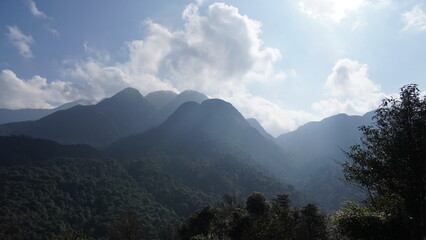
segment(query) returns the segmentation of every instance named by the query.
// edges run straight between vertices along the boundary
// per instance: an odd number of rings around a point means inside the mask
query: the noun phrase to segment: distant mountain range
[[[148,165],[162,162],[159,171],[181,180],[187,178],[184,171],[198,174],[192,170],[195,165],[198,170],[203,168],[227,176],[218,181],[226,179],[230,184],[222,183],[223,189],[209,190],[185,180],[183,185],[192,189],[202,189],[202,193],[193,194],[220,194],[228,192],[234,187],[239,194],[245,194],[253,189],[259,189],[264,192],[277,193],[277,188],[290,193],[297,199],[303,199],[293,187],[285,184],[279,185],[277,180],[287,184],[292,184],[326,209],[336,209],[353,191],[337,179],[342,177],[341,168],[338,163],[346,160],[343,151],[359,141],[360,133],[357,127],[370,123],[373,112],[362,116],[335,115],[318,122],[307,123],[296,130],[282,135],[274,139],[259,123],[256,119],[245,119],[231,104],[219,99],[209,99],[204,94],[194,91],[185,91],[179,94],[171,91],[161,91],[153,92],[144,97],[134,88],[126,88],[117,94],[94,105],[76,106],[74,102],[52,110],[50,114],[33,121],[15,122],[0,125],[0,135],[6,136],[15,135],[22,135],[53,140],[65,144],[88,144],[102,149],[105,154],[127,164],[133,160],[155,156]],[[246,169],[237,173],[249,176],[243,171],[248,171],[257,180],[251,183],[240,176],[228,175],[236,172],[236,168]],[[182,157],[181,166],[176,166],[174,162],[176,157]],[[230,169],[225,169],[217,164],[230,164]],[[161,161],[156,159],[159,151],[163,157]],[[262,184],[258,183],[270,180],[270,184]],[[240,187],[248,184],[253,187]],[[216,179],[210,175],[209,180]],[[36,119],[36,113],[31,116]],[[200,182],[208,181],[202,178]],[[179,212],[187,211],[174,209]]]
[[[150,128],[158,125],[177,109],[179,105],[186,101],[194,101],[199,102],[208,98],[204,95],[194,91],[186,91],[180,94],[175,95],[171,92],[162,91],[149,94],[147,100],[135,89],[131,88],[127,88],[113,96],[102,101],[94,105],[79,105],[63,110],[58,109],[46,110],[43,114],[50,110],[51,114],[34,121],[14,122],[0,125],[0,135],[24,135],[54,140],[63,143],[84,143],[96,146],[103,146],[116,140],[121,137],[142,132]],[[40,112],[38,109],[33,111]],[[36,114],[31,116],[35,118]]]
[[[64,104],[58,107],[51,109],[19,109],[15,110],[0,108],[0,124],[8,123],[13,122],[27,121],[32,120],[37,120],[48,115],[60,110],[64,110],[72,107],[78,105],[89,105],[93,102],[92,101],[86,100],[79,100]]]

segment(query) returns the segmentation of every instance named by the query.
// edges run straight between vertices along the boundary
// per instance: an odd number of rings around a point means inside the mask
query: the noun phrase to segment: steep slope
[[[250,119],[246,119],[249,124],[254,128],[262,135],[267,139],[272,140],[274,140],[273,136],[268,133],[258,121],[254,118],[248,118]]]
[[[343,150],[348,150],[350,146],[359,143],[361,134],[357,127],[370,124],[373,113],[369,112],[363,116],[349,116],[345,114],[341,114],[329,117],[318,122],[310,122],[300,127],[296,130],[279,136],[276,141],[287,153],[294,166],[292,173],[295,185],[314,200],[318,202],[325,210],[334,210],[338,208],[343,201],[353,197],[355,191],[340,180],[343,176],[342,169],[339,163],[345,162],[346,158]]]
[[[193,102],[200,103],[209,98],[203,94],[196,91],[190,90],[186,90],[173,98],[166,104],[163,107],[159,108],[157,112],[153,115],[152,120],[155,125],[160,125],[179,108],[183,103],[191,101]]]
[[[28,121],[33,120],[37,120],[48,115],[60,110],[64,110],[72,107],[78,105],[89,105],[91,102],[87,100],[79,100],[64,104],[58,107],[51,109],[19,109],[15,110],[7,109],[0,109],[0,124],[8,123],[13,122]]]
[[[145,98],[148,102],[158,110],[159,109],[160,109],[171,102],[172,100],[178,96],[178,94],[172,91],[154,91],[156,92],[152,92],[146,95]]]
[[[118,93],[110,98],[108,98],[95,105],[87,106],[76,106],[66,110],[58,111],[39,120],[5,124],[0,126],[0,135],[24,135],[55,140],[64,143],[85,143],[98,146],[106,144],[121,137],[135,133],[142,132],[152,126],[149,117],[154,111],[154,107],[150,105],[136,89],[128,88]]]
[[[279,145],[287,152],[298,158],[297,159],[297,164],[301,166],[308,164],[314,164],[331,161],[331,159],[341,159],[344,155],[341,149],[345,149],[359,142],[360,134],[358,127],[370,123],[371,113],[368,113],[363,116],[350,116],[343,114],[335,115],[324,119],[318,122],[310,122],[300,127],[296,130],[279,136],[276,140]],[[309,151],[306,151],[308,146]]]
[[[289,192],[295,198],[299,197],[292,187],[280,184],[268,175],[272,173],[282,180],[286,177],[286,160],[283,151],[271,141],[266,139],[244,119],[242,115],[229,103],[218,99],[205,100],[200,104],[193,102],[187,102],[183,104],[161,125],[144,133],[124,138],[114,143],[109,147],[107,152],[118,159],[126,160],[135,159],[148,155],[152,152],[160,151],[173,158],[165,164],[168,173],[180,179],[187,184],[207,192],[209,187],[212,193],[219,194],[229,193],[233,189],[240,193],[245,194],[254,191],[262,191],[273,195],[282,192]],[[193,173],[192,177],[188,178],[188,173]],[[187,160],[178,160],[180,156]],[[209,184],[195,185],[202,182]],[[190,170],[195,168],[201,172]]]

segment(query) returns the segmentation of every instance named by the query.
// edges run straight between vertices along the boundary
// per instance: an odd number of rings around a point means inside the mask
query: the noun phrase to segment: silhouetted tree
[[[295,240],[322,240],[327,238],[325,215],[321,213],[316,205],[310,203],[294,213],[295,223],[296,224],[295,228]]]
[[[137,215],[133,211],[127,210],[129,211],[124,211],[120,213],[118,217],[111,227],[109,231],[109,235],[111,240],[139,240],[143,239],[143,236],[139,221]]]
[[[385,99],[373,117],[374,123],[370,126],[364,126],[360,128],[363,134],[362,144],[353,146],[347,154],[350,160],[344,164],[344,171],[346,180],[366,189],[370,195],[369,203],[372,208],[383,211],[390,215],[395,214],[395,208],[403,217],[403,223],[411,234],[411,239],[426,239],[426,228],[425,223],[426,211],[425,207],[426,203],[426,99],[421,97],[416,84],[401,87],[400,97]],[[396,206],[403,208],[398,210]]]
[[[267,215],[270,208],[270,206],[265,197],[262,193],[255,192],[250,195],[247,199],[246,204],[246,208],[249,214],[257,215],[259,216],[263,216]]]

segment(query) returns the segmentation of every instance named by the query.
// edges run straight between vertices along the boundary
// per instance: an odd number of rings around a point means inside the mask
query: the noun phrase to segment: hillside
[[[344,200],[351,199],[359,199],[359,196],[353,196],[357,191],[344,183],[339,179],[343,178],[342,167],[339,165],[347,159],[343,151],[348,151],[350,146],[359,143],[361,133],[358,129],[359,126],[370,124],[373,113],[370,112],[362,116],[349,116],[344,114],[335,115],[324,119],[318,122],[310,122],[300,127],[296,130],[279,136],[276,141],[288,155],[289,159],[294,167],[291,176],[296,187],[320,204],[325,209],[330,211],[338,209]]]

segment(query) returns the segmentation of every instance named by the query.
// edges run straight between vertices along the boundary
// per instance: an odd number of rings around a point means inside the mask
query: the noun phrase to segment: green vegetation
[[[224,198],[224,204],[220,208],[206,207],[195,213],[182,224],[178,231],[180,239],[231,239],[264,240],[277,239],[314,240],[327,239],[326,223],[326,219],[325,215],[321,214],[318,209],[314,204],[308,204],[300,208],[291,208],[288,195],[279,195],[270,203],[263,194],[255,192],[248,197],[245,204],[229,204],[229,198]]]
[[[221,195],[228,193],[235,194],[239,199],[257,190],[273,195],[279,192],[288,192],[297,197],[297,193],[236,158],[230,155],[217,158],[199,157],[171,156],[165,152],[151,150],[146,153],[131,154],[127,157],[120,157],[118,161],[87,145],[62,145],[49,140],[35,139],[22,136],[0,137],[0,153],[2,157],[0,167],[0,239],[44,239],[48,237],[55,239],[93,238],[98,239],[120,239],[128,233],[126,229],[145,239],[166,239],[171,237],[176,226],[184,218],[205,206],[218,204]]]
[[[426,238],[426,228],[425,224],[426,212],[426,98],[421,99],[419,90],[415,84],[402,87],[399,99],[392,98],[384,100],[376,112],[374,125],[360,127],[363,134],[362,144],[353,146],[347,154],[350,160],[344,164],[344,171],[346,180],[366,191],[369,197],[359,206],[355,204],[349,204],[334,216],[339,232],[350,239],[407,239],[420,240]]]

